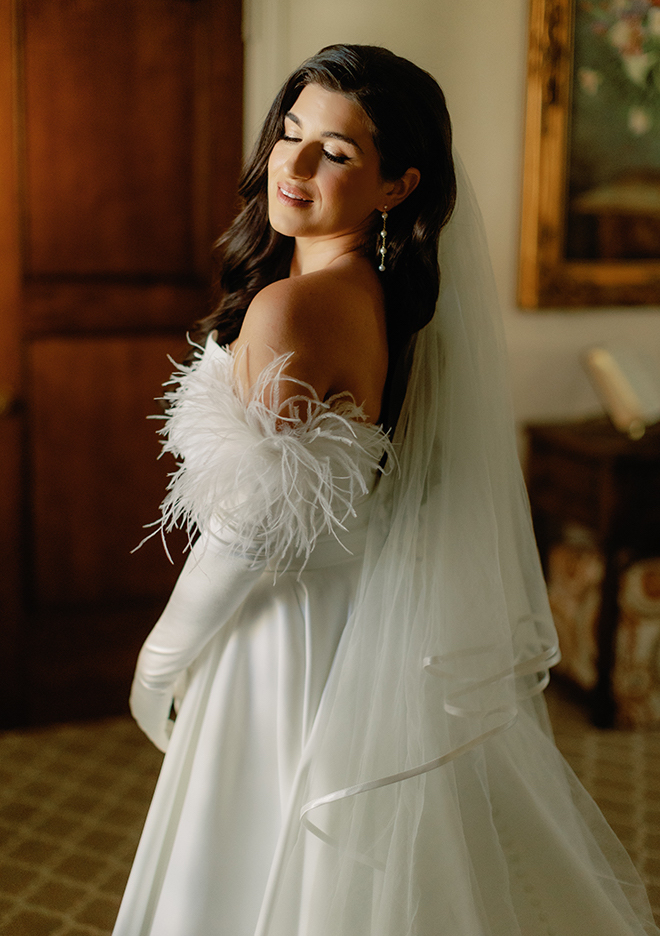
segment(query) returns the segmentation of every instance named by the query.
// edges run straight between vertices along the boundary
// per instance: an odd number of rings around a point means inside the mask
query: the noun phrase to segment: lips
[[[313,199],[308,198],[305,192],[294,186],[287,183],[286,184],[278,183],[277,188],[277,199],[284,205],[296,207],[306,207],[313,204]]]

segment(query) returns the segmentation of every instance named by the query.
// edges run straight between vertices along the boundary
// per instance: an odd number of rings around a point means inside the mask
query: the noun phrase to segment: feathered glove
[[[235,384],[232,355],[209,337],[203,356],[171,378],[177,388],[166,393],[169,406],[166,416],[164,451],[172,452],[180,463],[162,507],[164,532],[178,526],[203,532],[186,563],[167,606],[140,653],[131,696],[131,711],[140,726],[161,751],[166,749],[172,726],[170,715],[176,683],[214,634],[230,620],[266,567],[275,573],[295,563],[297,570],[304,566],[320,535],[330,535],[340,540],[347,520],[356,513],[356,505],[368,494],[385,452],[393,451],[384,430],[366,422],[362,411],[347,393],[322,402],[306,384],[300,397],[287,400],[285,407],[268,407],[264,402],[266,387],[276,386],[288,359],[279,357],[264,373],[247,400],[242,400]]]

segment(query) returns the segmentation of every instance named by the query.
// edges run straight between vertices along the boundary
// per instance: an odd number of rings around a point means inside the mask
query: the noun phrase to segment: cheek
[[[280,142],[276,143],[271,152],[268,161],[268,173],[269,179],[273,172],[279,171],[279,169],[286,160],[286,154]]]
[[[356,210],[359,206],[369,198],[368,190],[365,186],[365,180],[358,174],[348,174],[344,177],[329,172],[325,187],[326,191],[332,198],[338,207],[349,213]]]
[[[342,185],[337,193],[337,203],[342,206],[342,214],[357,223],[361,223],[374,209],[377,199],[369,180],[362,177],[356,176]]]
[[[267,168],[268,174],[268,180],[270,181],[272,174],[276,167],[276,155],[275,150],[272,150],[268,160]]]

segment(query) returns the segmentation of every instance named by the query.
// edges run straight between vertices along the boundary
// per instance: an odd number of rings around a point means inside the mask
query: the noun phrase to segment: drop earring
[[[386,270],[385,259],[387,251],[387,234],[386,223],[388,216],[387,206],[386,205],[382,213],[382,229],[379,236],[380,244],[378,250],[380,257],[379,271],[382,272]]]

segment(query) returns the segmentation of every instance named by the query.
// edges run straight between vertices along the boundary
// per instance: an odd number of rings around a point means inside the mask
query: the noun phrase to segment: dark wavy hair
[[[421,177],[417,188],[388,215],[387,270],[380,275],[384,291],[391,355],[394,359],[410,337],[433,317],[440,281],[437,257],[438,238],[455,205],[456,185],[452,154],[452,131],[444,95],[434,78],[425,70],[381,47],[360,45],[335,45],[326,47],[302,64],[286,81],[270,109],[254,149],[243,170],[239,185],[241,212],[214,247],[218,270],[219,303],[214,313],[199,322],[196,338],[201,342],[211,329],[217,329],[220,343],[231,343],[237,336],[250,301],[265,285],[288,276],[295,240],[274,231],[268,221],[267,182],[269,155],[284,131],[284,120],[305,85],[316,84],[327,90],[338,92],[359,104],[369,118],[384,180],[397,180],[411,167],[418,168]],[[374,212],[373,229],[363,248],[377,268],[376,245],[381,216]]]

